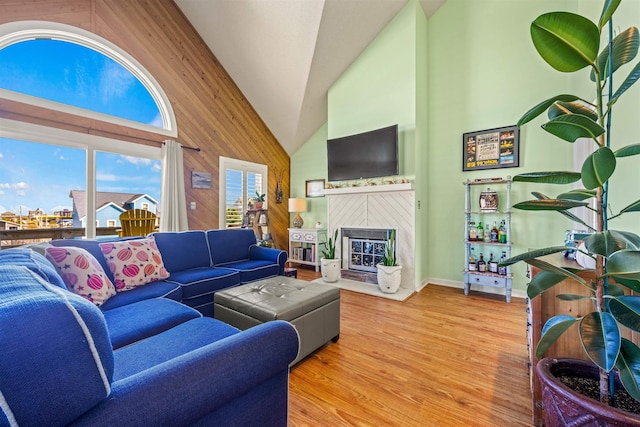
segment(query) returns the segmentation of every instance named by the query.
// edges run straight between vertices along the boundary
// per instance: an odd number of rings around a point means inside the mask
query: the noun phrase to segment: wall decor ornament
[[[325,179],[317,179],[315,180],[307,180],[306,183],[306,194],[305,194],[307,198],[320,197],[324,197]]]
[[[192,171],[192,188],[197,189],[211,189],[211,173],[201,172]]]
[[[506,168],[519,166],[519,130],[518,126],[509,126],[507,127],[497,128],[466,133],[463,134],[463,171]]]

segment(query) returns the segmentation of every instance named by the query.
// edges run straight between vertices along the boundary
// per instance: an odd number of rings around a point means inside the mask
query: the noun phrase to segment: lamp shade
[[[295,212],[297,213],[306,211],[306,199],[300,198],[290,198],[288,201],[288,211],[291,212]]]

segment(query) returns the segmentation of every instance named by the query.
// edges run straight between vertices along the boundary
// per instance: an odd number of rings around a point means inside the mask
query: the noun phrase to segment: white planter
[[[400,286],[401,280],[401,266],[385,266],[381,263],[377,265],[377,279],[380,290],[385,293],[393,293],[397,292]]]
[[[321,271],[323,280],[330,283],[337,282],[340,277],[340,267],[341,259],[329,259],[321,258]]]

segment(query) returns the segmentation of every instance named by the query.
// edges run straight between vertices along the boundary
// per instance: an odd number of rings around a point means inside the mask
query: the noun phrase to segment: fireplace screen
[[[382,261],[382,257],[384,253],[386,245],[386,241],[382,240],[362,239],[357,239],[351,238],[349,240],[350,248],[349,269],[376,272],[376,265]]]

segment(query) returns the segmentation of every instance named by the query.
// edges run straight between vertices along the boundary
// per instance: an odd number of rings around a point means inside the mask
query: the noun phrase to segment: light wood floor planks
[[[466,298],[461,290],[429,284],[423,291],[402,302],[341,290],[341,334],[338,343],[330,343],[303,360],[291,370],[289,424],[295,426],[530,426],[532,418],[526,337],[526,305],[523,299],[514,298],[508,305],[503,297],[473,292]],[[310,281],[320,275],[312,271],[300,269],[298,278]]]

